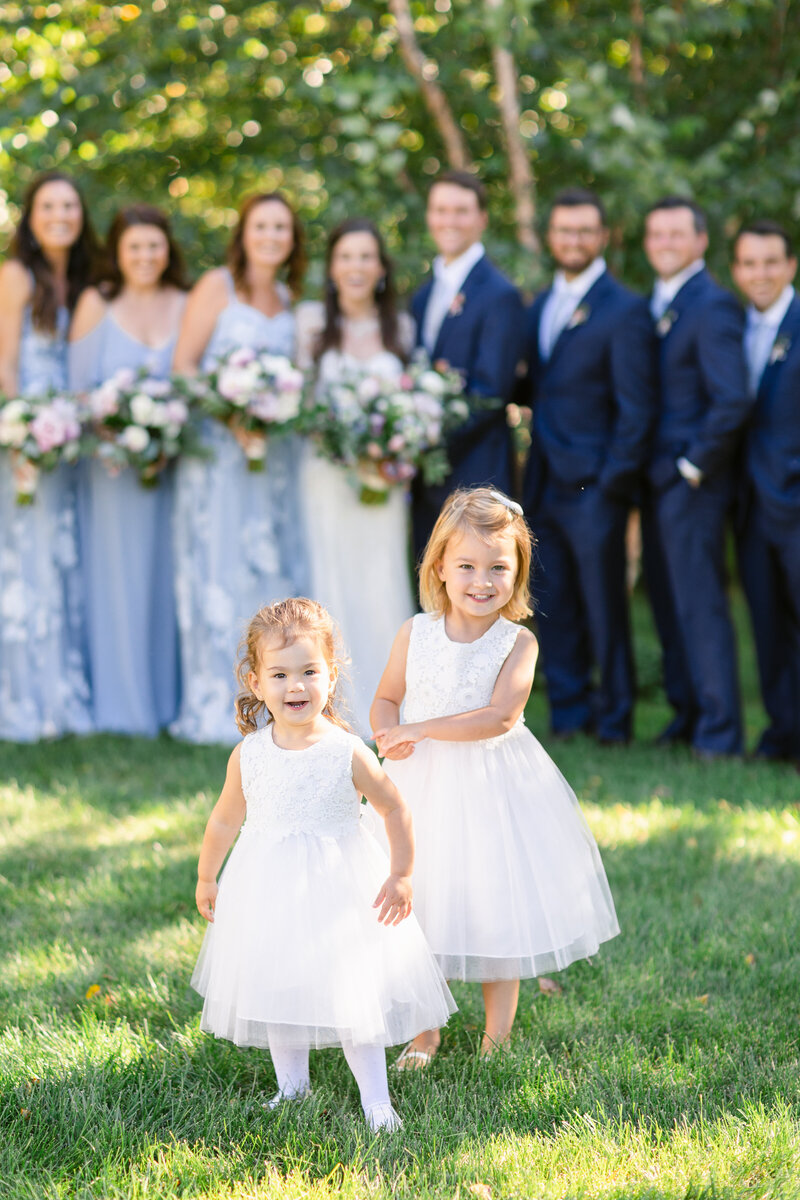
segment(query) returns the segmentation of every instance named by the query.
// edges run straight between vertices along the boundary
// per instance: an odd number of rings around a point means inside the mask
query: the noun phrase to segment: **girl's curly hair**
[[[265,705],[251,690],[248,680],[250,673],[257,670],[263,642],[268,641],[282,647],[290,645],[304,634],[318,641],[335,683],[322,714],[333,723],[349,731],[350,727],[341,712],[342,703],[337,694],[338,680],[346,662],[341,646],[339,632],[330,614],[319,603],[307,598],[291,598],[262,607],[250,620],[240,643],[236,674],[240,689],[235,702],[235,720],[243,736],[257,729],[261,718],[265,716],[268,724],[272,719]]]

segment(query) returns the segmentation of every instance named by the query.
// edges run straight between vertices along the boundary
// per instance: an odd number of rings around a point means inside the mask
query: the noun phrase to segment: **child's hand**
[[[378,921],[387,925],[397,925],[410,914],[412,905],[412,890],[410,877],[390,875],[384,883],[373,904],[373,908],[379,908]]]
[[[426,737],[424,723],[420,723],[402,724],[389,728],[382,729],[375,732],[375,739],[378,747],[378,751],[381,756],[390,758],[394,757],[390,752],[405,744],[413,745]],[[404,753],[403,757],[408,757]]]
[[[216,881],[209,881],[199,880],[196,889],[196,903],[198,910],[205,920],[212,923],[214,922],[214,911],[218,890],[218,886]]]
[[[388,759],[394,761],[405,759],[409,757],[414,751],[414,742],[406,742],[394,747],[388,752],[379,751],[384,759]]]

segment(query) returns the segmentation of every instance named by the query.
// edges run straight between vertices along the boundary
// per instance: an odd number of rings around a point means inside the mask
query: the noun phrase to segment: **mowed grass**
[[[698,764],[684,751],[654,750],[648,741],[668,716],[657,685],[657,653],[645,607],[635,606],[642,700],[637,717],[638,742],[628,749],[601,749],[587,739],[548,748],[576,789],[602,850],[623,931],[592,963],[579,963],[556,977],[564,992],[545,996],[534,981],[524,982],[512,1050],[486,1064],[477,1060],[481,1013],[479,988],[455,985],[460,1011],[451,1021],[442,1051],[427,1074],[393,1076],[390,1087],[405,1124],[402,1133],[372,1137],[361,1119],[355,1086],[338,1050],[311,1055],[315,1097],[302,1105],[265,1113],[261,1103],[275,1088],[268,1055],[219,1042],[198,1032],[200,1001],[187,985],[203,931],[193,905],[195,863],[204,823],[223,777],[226,750],[105,737],[28,747],[0,744],[0,1196],[41,1200],[58,1197],[446,1197],[583,1197],[700,1200],[800,1196],[798,1013],[800,1009],[800,778],[787,767],[741,762]],[[755,692],[751,645],[738,604],[750,743],[763,720]],[[545,705],[538,686],[529,711],[530,726],[548,747]]]

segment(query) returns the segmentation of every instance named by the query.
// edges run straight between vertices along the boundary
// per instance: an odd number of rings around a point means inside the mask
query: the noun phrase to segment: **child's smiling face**
[[[451,538],[436,569],[439,577],[444,584],[452,610],[466,617],[481,617],[501,611],[512,598],[517,572],[517,547],[513,536],[495,536],[488,542],[469,529]]]
[[[256,696],[263,701],[276,723],[296,728],[312,723],[323,711],[336,682],[318,639],[305,635],[286,645],[264,639],[260,647],[257,670],[249,673],[248,685]]]

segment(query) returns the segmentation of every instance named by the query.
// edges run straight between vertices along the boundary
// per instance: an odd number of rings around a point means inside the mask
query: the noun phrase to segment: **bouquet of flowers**
[[[88,415],[92,422],[95,436],[94,454],[113,471],[129,466],[138,472],[141,484],[152,487],[158,483],[159,475],[168,462],[182,454],[202,454],[187,404],[183,399],[175,396],[173,386],[169,381],[151,378],[144,368],[137,372],[124,367],[88,395]]]
[[[51,470],[63,463],[75,463],[84,451],[85,429],[79,408],[74,399],[61,392],[50,392],[43,398],[32,399],[20,398],[0,403],[0,447],[11,452],[16,500],[20,505],[34,503],[40,470]]]
[[[182,380],[182,385],[201,410],[224,423],[238,439],[245,453],[251,471],[263,470],[266,456],[267,435],[289,432],[299,414],[305,379],[303,373],[294,366],[288,358],[241,347],[220,358],[210,371],[193,379]]]
[[[434,368],[425,355],[416,357],[397,378],[389,378],[366,374],[355,370],[323,388],[307,404],[301,425],[317,442],[319,455],[350,470],[363,503],[386,503],[391,487],[405,483],[420,472],[427,483],[442,482],[450,469],[443,443],[446,434],[460,425],[469,416],[461,374],[449,368]]]

